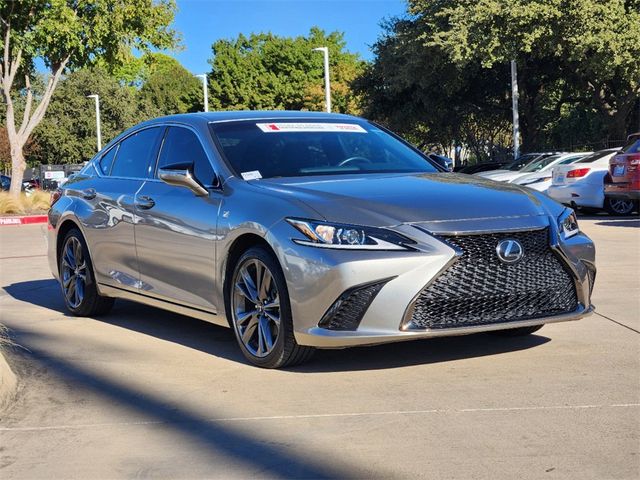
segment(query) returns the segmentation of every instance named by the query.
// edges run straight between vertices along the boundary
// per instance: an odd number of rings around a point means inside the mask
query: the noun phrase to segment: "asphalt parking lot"
[[[59,290],[48,270],[43,225],[0,228],[0,321],[10,328],[12,339],[21,346],[8,350],[8,359],[21,380],[17,401],[0,415],[0,476],[4,478],[181,478],[280,477],[313,478],[337,477],[430,478],[572,478],[579,479],[640,478],[640,220],[599,217],[581,218],[581,228],[595,240],[598,251],[598,279],[594,294],[597,313],[579,322],[549,325],[529,338],[509,339],[480,335],[356,349],[319,352],[310,364],[283,371],[266,371],[245,364],[230,330],[121,300],[109,316],[98,319],[69,317],[65,312]]]

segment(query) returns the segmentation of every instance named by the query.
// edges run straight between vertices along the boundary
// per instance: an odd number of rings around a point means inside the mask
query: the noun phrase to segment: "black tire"
[[[496,336],[505,337],[515,337],[526,336],[531,334],[541,329],[543,325],[539,325],[535,326],[523,327],[509,329],[499,330],[488,332]]]
[[[613,216],[624,216],[629,215],[638,207],[633,200],[628,200],[610,197],[606,197],[604,203],[604,207],[607,212],[608,213]]]
[[[578,211],[580,213],[586,215],[594,215],[598,214],[601,210],[596,208],[586,207],[580,207]]]
[[[66,307],[74,316],[99,316],[108,313],[114,305],[114,298],[101,296],[98,292],[93,271],[93,267],[86,243],[80,231],[74,227],[65,235],[58,256],[60,283]],[[67,252],[75,247],[80,255],[73,255],[73,259],[67,256]],[[80,268],[69,268],[74,266]],[[75,261],[79,260],[80,265]],[[71,273],[72,269],[76,274]],[[73,289],[73,294],[69,291]],[[73,288],[70,287],[73,282]],[[68,286],[64,285],[68,282]]]
[[[251,364],[264,368],[278,368],[300,364],[308,360],[314,352],[315,348],[298,345],[295,339],[289,298],[285,278],[279,263],[272,253],[262,246],[256,246],[249,249],[241,255],[233,269],[226,290],[226,303],[229,320],[243,355]],[[263,280],[254,281],[251,289],[252,272]],[[261,272],[264,266],[267,270],[267,274]],[[269,283],[263,292],[262,285]],[[276,316],[280,319],[277,323],[273,320]],[[268,273],[272,278],[265,280]],[[277,335],[273,342],[274,331]],[[270,342],[271,346],[266,350]]]

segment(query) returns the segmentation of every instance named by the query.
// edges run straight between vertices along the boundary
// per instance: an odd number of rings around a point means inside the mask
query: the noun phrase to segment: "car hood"
[[[493,218],[536,217],[548,214],[544,201],[533,192],[513,184],[499,183],[468,175],[449,173],[432,173],[428,174],[398,174],[326,176],[309,178],[266,179],[251,181],[254,185],[280,195],[299,200],[320,214],[326,221],[376,226],[392,226],[404,223],[433,222],[445,222],[467,220],[487,220]]]

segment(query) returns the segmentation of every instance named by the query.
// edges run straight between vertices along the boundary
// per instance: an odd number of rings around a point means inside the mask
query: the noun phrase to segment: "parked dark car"
[[[483,162],[472,165],[465,166],[455,170],[457,173],[472,174],[500,169],[504,168],[509,163],[505,162]]]
[[[0,180],[1,190],[3,191],[7,191],[10,189],[11,177],[4,175],[0,175]]]
[[[447,171],[452,172],[454,169],[454,162],[451,158],[441,155],[433,153],[427,153],[426,155],[432,160],[442,167]]]

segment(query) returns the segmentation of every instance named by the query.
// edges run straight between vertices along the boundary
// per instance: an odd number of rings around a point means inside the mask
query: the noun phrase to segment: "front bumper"
[[[331,250],[299,245],[292,242],[285,248],[277,249],[287,280],[293,318],[295,338],[299,344],[323,348],[339,348],[358,345],[368,345],[424,338],[467,334],[579,319],[591,313],[590,292],[591,284],[590,277],[595,271],[595,251],[591,240],[581,233],[564,242],[559,242],[554,219],[545,216],[461,222],[455,225],[434,223],[418,225],[402,225],[393,229],[417,241],[417,252],[396,252]],[[450,233],[464,234],[477,233],[481,230],[489,232],[522,231],[549,227],[554,250],[570,272],[576,289],[577,305],[575,310],[556,315],[505,322],[432,329],[403,329],[407,315],[420,292],[451,265],[457,254],[453,248],[426,232],[437,234]],[[356,286],[371,284],[382,282],[381,287],[368,306],[355,330],[334,330],[317,326],[324,315],[344,292]]]

